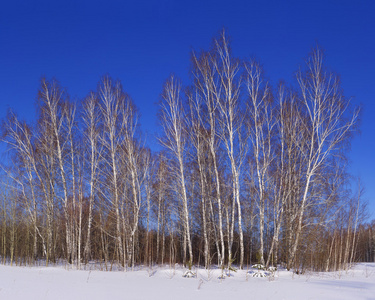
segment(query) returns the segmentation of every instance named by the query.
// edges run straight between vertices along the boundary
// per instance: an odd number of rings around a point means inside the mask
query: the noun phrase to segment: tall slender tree
[[[164,130],[164,138],[160,139],[160,141],[170,152],[176,163],[173,173],[177,179],[177,188],[176,193],[181,200],[182,212],[182,217],[184,240],[186,240],[189,254],[189,259],[188,264],[190,269],[193,262],[193,255],[192,242],[190,228],[188,204],[188,196],[186,179],[185,162],[186,158],[185,154],[186,132],[186,125],[185,127],[186,117],[183,108],[180,94],[181,90],[181,86],[178,80],[172,75],[167,81],[164,86],[161,103],[161,112],[160,110],[161,123]],[[183,249],[184,253],[186,253],[186,249]]]

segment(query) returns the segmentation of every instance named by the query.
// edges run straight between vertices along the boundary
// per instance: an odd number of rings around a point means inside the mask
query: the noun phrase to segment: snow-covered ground
[[[279,270],[275,272],[275,277],[254,277],[247,270],[239,271],[224,279],[219,279],[221,270],[198,270],[196,278],[183,278],[184,269],[177,266],[173,269],[166,267],[144,268],[139,270],[126,272],[120,271],[107,272],[96,270],[68,270],[64,267],[22,267],[0,266],[0,299],[4,300],[9,299],[15,300],[20,299],[106,299],[187,299],[191,300],[208,299],[271,299],[275,300],[284,299],[342,299],[375,299],[375,263],[363,263],[357,265],[348,272],[320,273],[297,275],[285,270]]]

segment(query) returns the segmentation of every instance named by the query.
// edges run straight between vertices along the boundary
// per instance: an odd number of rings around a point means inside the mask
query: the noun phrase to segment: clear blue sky
[[[154,142],[152,136],[155,131],[157,106],[163,83],[171,72],[182,78],[184,83],[188,83],[189,59],[191,50],[207,49],[213,37],[224,27],[231,37],[234,54],[241,58],[256,56],[263,64],[268,76],[274,84],[281,79],[292,82],[294,73],[317,43],[325,50],[327,67],[340,74],[345,95],[354,98],[354,103],[363,105],[361,135],[355,138],[350,156],[352,163],[351,168],[353,175],[361,177],[366,189],[366,197],[370,203],[370,212],[375,219],[375,16],[375,1],[318,0],[310,1],[218,1],[125,1],[22,1],[2,1],[0,12],[0,118],[5,116],[7,108],[11,107],[23,118],[32,121],[35,115],[34,105],[41,76],[54,77],[66,88],[73,99],[81,99],[91,90],[95,89],[100,77],[105,74],[121,80],[125,89],[133,98],[141,114],[142,129],[148,133],[150,145]]]

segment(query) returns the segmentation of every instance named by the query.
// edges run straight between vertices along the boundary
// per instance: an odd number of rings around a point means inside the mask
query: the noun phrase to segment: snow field
[[[375,263],[362,263],[347,272],[314,273],[299,275],[283,270],[276,271],[274,277],[255,277],[247,270],[239,270],[235,272],[231,272],[231,276],[220,280],[221,270],[215,269],[209,271],[202,269],[192,269],[198,275],[194,278],[183,278],[186,269],[178,266],[171,268],[166,267],[140,268],[135,271],[115,271],[109,272],[96,270],[88,271],[67,269],[62,266],[56,267],[20,267],[0,266],[0,300],[37,299],[162,299],[187,299],[191,300],[210,299],[296,299],[300,300],[305,299],[375,299]]]

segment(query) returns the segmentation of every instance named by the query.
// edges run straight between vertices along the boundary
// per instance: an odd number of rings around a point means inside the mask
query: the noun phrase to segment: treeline
[[[232,263],[241,268],[252,263],[268,265],[284,264],[287,268],[323,270],[340,269],[359,259],[373,259],[374,228],[361,225],[363,206],[360,196],[351,193],[346,154],[358,122],[358,112],[343,95],[337,76],[325,70],[321,50],[315,50],[307,60],[305,68],[297,73],[295,85],[291,87],[282,83],[273,89],[265,77],[261,65],[255,60],[243,61],[233,57],[226,35],[222,33],[213,43],[209,51],[193,52],[191,60],[191,86],[183,87],[178,79],[172,75],[165,83],[159,105],[159,117],[163,135],[159,138],[163,151],[156,152],[149,149],[139,127],[137,107],[118,81],[104,76],[95,90],[79,103],[72,102],[57,81],[42,79],[37,101],[38,113],[35,125],[22,121],[11,111],[2,124],[2,139],[8,146],[1,189],[1,255],[4,262],[31,263],[43,259],[47,264],[63,259],[78,266],[91,260],[103,262],[107,266],[116,263],[126,268],[141,264],[182,263],[189,267],[194,264],[232,268]]]

